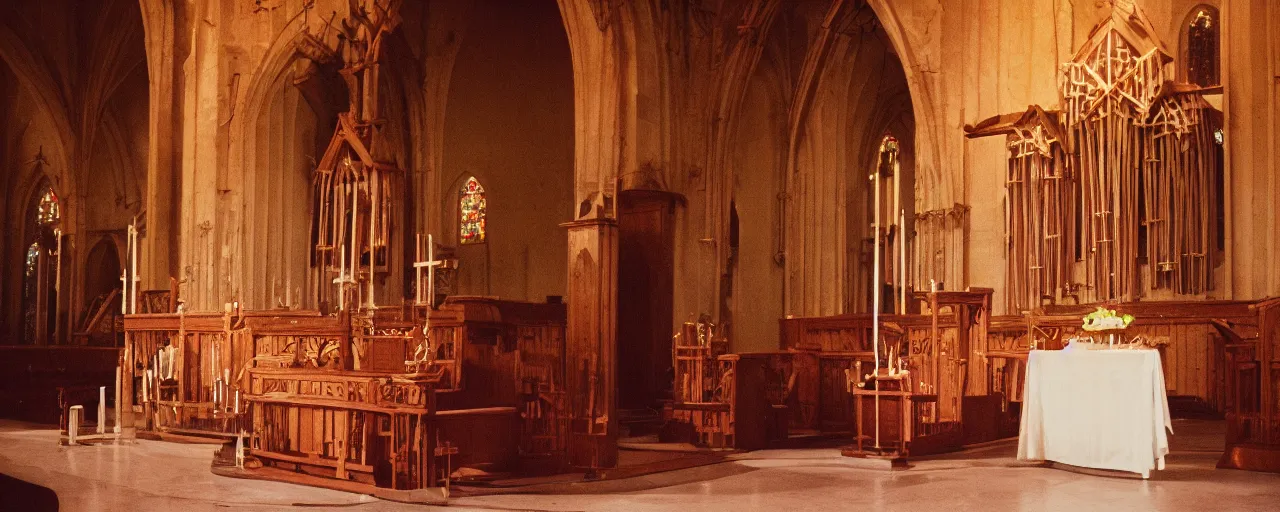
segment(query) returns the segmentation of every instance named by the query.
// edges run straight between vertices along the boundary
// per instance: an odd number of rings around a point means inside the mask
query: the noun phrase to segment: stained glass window
[[[1187,81],[1204,87],[1220,85],[1219,47],[1220,28],[1217,9],[1202,5],[1192,16],[1187,31],[1186,50]]]
[[[475,177],[470,177],[460,191],[460,244],[482,243],[486,241],[486,211],[487,207],[484,189]]]
[[[34,276],[40,253],[40,247],[38,242],[34,242],[29,247],[26,255],[25,270],[25,275],[28,277]]]
[[[36,215],[37,224],[44,226],[56,224],[60,220],[60,215],[58,199],[52,188],[47,188],[39,200]]]

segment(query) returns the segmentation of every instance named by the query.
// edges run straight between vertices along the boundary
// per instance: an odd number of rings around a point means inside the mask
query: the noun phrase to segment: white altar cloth
[[[1048,460],[1081,467],[1135,472],[1147,479],[1152,469],[1164,469],[1164,457],[1170,452],[1166,430],[1172,431],[1160,357],[1157,350],[1032,350],[1028,357],[1018,449],[1018,460]]]

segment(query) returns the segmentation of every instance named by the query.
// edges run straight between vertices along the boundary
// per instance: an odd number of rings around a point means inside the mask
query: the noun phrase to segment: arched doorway
[[[122,298],[120,294],[122,269],[118,247],[110,236],[103,236],[89,251],[83,271],[82,303],[84,307],[74,326],[74,334],[88,334],[90,339],[89,344],[103,344],[101,340],[96,339],[93,335],[96,327],[103,327],[99,323],[107,321],[119,311]]]

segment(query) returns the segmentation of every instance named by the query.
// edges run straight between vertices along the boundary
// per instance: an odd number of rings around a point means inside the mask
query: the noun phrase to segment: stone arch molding
[[[915,119],[915,171],[917,179],[917,189],[922,193],[916,198],[918,212],[949,207],[961,201],[952,173],[944,172],[941,161],[939,131],[943,125],[939,121],[941,117],[934,106],[933,90],[928,71],[902,21],[898,12],[903,2],[894,3],[890,0],[867,0],[877,17],[901,63],[905,75]]]
[[[21,87],[34,98],[39,114],[47,117],[53,126],[56,139],[46,146],[52,153],[52,158],[41,166],[44,174],[48,176],[62,198],[80,197],[77,181],[68,172],[68,164],[74,151],[74,133],[66,104],[58,93],[59,89],[55,81],[45,68],[39,65],[35,55],[6,23],[0,21],[0,57],[11,69]],[[64,201],[63,218],[67,226],[72,229],[79,224],[79,209],[75,202]],[[25,184],[25,190],[33,190],[39,182],[38,178]]]
[[[270,187],[260,190],[255,178],[256,173],[270,170],[257,168],[260,151],[270,151],[270,145],[254,136],[263,120],[263,114],[272,106],[272,100],[282,87],[292,87],[286,81],[291,77],[295,63],[310,58],[299,50],[301,45],[315,42],[314,38],[304,43],[312,27],[308,23],[308,19],[301,10],[281,28],[254,70],[248,83],[236,98],[235,106],[230,114],[230,136],[228,182],[239,184],[239,198],[231,203],[234,211],[231,226],[232,232],[226,234],[227,244],[235,248],[230,254],[239,255],[239,260],[231,263],[240,271],[231,273],[237,281],[232,283],[230,292],[243,300],[257,299],[274,301],[274,297],[265,297],[264,293],[270,293],[271,283],[263,283],[253,277],[261,274],[258,256],[268,249],[258,241],[267,239],[259,233],[261,223],[256,221],[264,214],[257,206],[257,196],[270,192]],[[326,41],[321,43],[329,50],[334,50],[333,45]],[[306,101],[300,101],[298,107],[303,108]]]

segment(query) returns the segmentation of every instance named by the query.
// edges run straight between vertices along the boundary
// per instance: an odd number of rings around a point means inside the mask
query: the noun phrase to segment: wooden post
[[[607,218],[579,220],[561,225],[568,229],[569,288],[567,293],[566,366],[568,373],[565,384],[566,399],[571,419],[569,451],[569,461],[575,466],[593,469],[614,467],[617,463],[616,344],[617,265],[618,229],[615,220]]]
[[[352,325],[350,311],[343,309],[338,312],[341,327],[341,333],[339,341],[339,355],[341,363],[342,370],[354,370],[354,364],[351,347],[351,329]]]
[[[97,418],[97,434],[105,434],[106,416],[106,386],[100,386],[99,402]]]
[[[77,438],[79,435],[79,428],[83,418],[83,405],[75,405],[70,407],[67,426],[68,440],[68,445],[73,445],[77,443]]]

